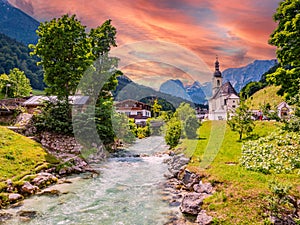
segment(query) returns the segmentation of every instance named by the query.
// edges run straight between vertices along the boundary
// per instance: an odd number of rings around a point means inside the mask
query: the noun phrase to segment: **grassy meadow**
[[[239,159],[241,156],[241,151],[242,143],[248,140],[243,138],[243,141],[238,141],[238,134],[230,130],[225,121],[205,121],[200,128],[200,138],[196,140],[183,140],[181,144],[178,148],[184,151],[187,157],[192,157],[187,169],[203,175],[205,180],[214,184],[218,191],[211,197],[206,200],[203,208],[211,215],[215,218],[215,224],[262,224],[267,216],[264,209],[267,201],[263,198],[270,193],[268,186],[270,181],[275,180],[292,185],[294,191],[299,193],[300,189],[300,180],[299,175],[295,174],[290,175],[286,174],[267,175],[259,172],[255,172],[247,170],[239,165]],[[259,137],[265,136],[281,126],[279,123],[270,121],[257,121],[252,137],[247,139],[257,139]]]

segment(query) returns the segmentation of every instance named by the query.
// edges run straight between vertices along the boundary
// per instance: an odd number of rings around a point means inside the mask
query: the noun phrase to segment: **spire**
[[[218,56],[217,54],[216,57],[215,68],[214,77],[222,77],[222,75],[219,69],[219,65]]]

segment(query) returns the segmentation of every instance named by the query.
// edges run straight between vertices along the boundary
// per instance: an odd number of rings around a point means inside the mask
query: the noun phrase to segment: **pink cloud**
[[[271,32],[277,25],[273,22],[272,17],[277,7],[279,0],[248,0],[244,1],[236,0],[230,0],[226,1],[220,0],[154,0],[150,1],[146,0],[129,1],[113,0],[108,1],[102,0],[92,0],[88,1],[80,0],[66,0],[62,1],[56,0],[49,1],[43,0],[36,1],[32,0],[9,0],[11,3],[20,8],[40,21],[49,20],[54,17],[58,17],[65,13],[74,14],[88,27],[96,27],[102,23],[107,19],[112,19],[112,23],[117,29],[117,41],[119,46],[137,41],[150,40],[158,40],[176,43],[185,47],[191,50],[209,65],[213,67],[215,56],[217,53],[220,58],[222,68],[235,67],[241,66],[251,62],[255,59],[268,59],[275,58],[275,48],[268,45],[268,39]]]

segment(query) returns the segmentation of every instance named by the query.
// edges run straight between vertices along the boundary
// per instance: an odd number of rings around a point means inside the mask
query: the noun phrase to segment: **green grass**
[[[58,162],[54,157],[50,155],[42,148],[40,144],[28,138],[18,134],[4,127],[0,127],[0,192],[5,186],[4,182],[8,179],[11,179],[16,182],[20,180],[24,177],[29,174],[35,174],[40,168],[44,168],[53,163],[54,164]]]
[[[267,203],[263,200],[263,196],[269,194],[268,186],[270,181],[275,179],[279,181],[293,185],[294,190],[299,189],[300,178],[296,175],[289,175],[285,174],[277,175],[266,175],[261,173],[249,171],[239,165],[239,159],[241,155],[241,150],[242,144],[245,139],[242,142],[238,141],[238,134],[230,130],[225,121],[205,121],[200,129],[200,139],[196,140],[183,140],[179,148],[182,148],[187,156],[191,158],[188,168],[192,171],[196,172],[205,176],[205,180],[214,183],[219,191],[212,197],[207,199],[203,207],[222,224],[263,224],[264,217],[263,206]],[[278,128],[280,124],[275,122],[259,121],[256,125],[253,138],[264,136]],[[214,160],[209,162],[214,155]]]
[[[264,88],[255,93],[255,94],[248,99],[246,100],[246,104],[251,108],[249,109],[254,109],[258,110],[262,107],[261,106],[266,104],[269,103],[272,109],[276,109],[274,108],[281,103],[285,99],[281,96],[277,95],[277,91],[281,88],[277,86],[268,86]]]

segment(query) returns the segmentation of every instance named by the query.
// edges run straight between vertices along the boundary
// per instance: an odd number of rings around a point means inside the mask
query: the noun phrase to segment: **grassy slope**
[[[261,106],[268,103],[271,105],[272,109],[283,101],[284,101],[283,97],[276,94],[280,87],[276,86],[268,86],[263,89],[262,89],[257,92],[252,96],[248,99],[246,100],[246,104],[252,109],[260,110],[260,106]]]
[[[0,126],[0,192],[4,185],[4,180],[11,179],[16,182],[26,175],[33,174],[43,167],[45,168],[50,163],[55,163],[58,161],[52,156],[48,155],[44,149],[42,148],[40,144],[32,140]]]
[[[212,215],[217,218],[221,224],[261,224],[264,218],[263,209],[265,202],[261,197],[269,193],[268,188],[269,181],[276,179],[283,182],[292,184],[296,189],[300,182],[300,178],[296,175],[266,175],[259,173],[246,170],[238,165],[239,159],[241,155],[241,150],[242,142],[238,142],[238,134],[233,132],[226,125],[223,141],[219,130],[219,134],[215,135],[217,129],[222,130],[222,122],[224,126],[225,121],[206,121],[200,129],[200,140],[184,140],[180,147],[184,148],[187,156],[192,157],[189,168],[191,170],[207,176],[206,180],[218,184],[217,187],[219,190],[213,197],[207,200],[203,207]],[[213,162],[205,170],[200,162],[203,158],[203,152],[208,151],[215,152],[218,147],[208,143],[210,139],[214,142],[219,142],[221,146]],[[260,136],[264,136],[273,131],[279,126],[274,122],[257,122],[256,127],[254,132]]]

